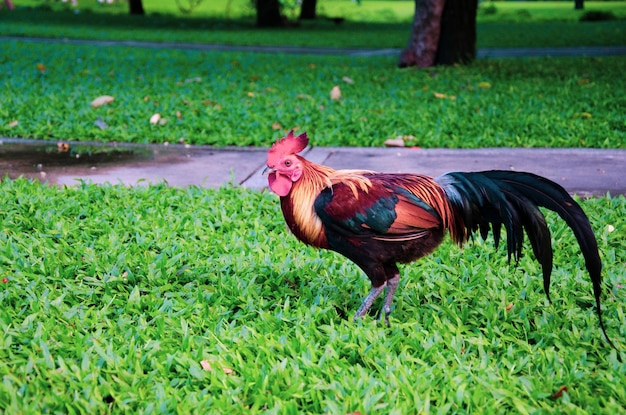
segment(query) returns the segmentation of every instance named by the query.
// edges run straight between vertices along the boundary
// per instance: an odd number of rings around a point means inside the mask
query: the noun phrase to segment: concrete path
[[[165,48],[207,51],[222,51],[268,53],[303,54],[357,56],[391,56],[395,57],[399,56],[401,49],[397,48],[378,49],[364,48],[301,47],[297,46],[256,46],[194,43],[184,42],[162,42],[123,40],[92,40],[61,38],[20,37],[14,36],[0,36],[0,42],[14,40],[35,43],[60,43],[77,45],[116,46],[151,48]],[[533,57],[598,56],[626,55],[626,46],[592,46],[590,47],[551,47],[529,48],[481,48],[477,50],[477,58],[510,58]]]
[[[254,189],[264,189],[267,185],[267,177],[261,174],[266,162],[267,148],[226,148],[194,147],[179,145],[105,145],[94,143],[70,143],[68,147],[45,141],[5,139],[0,143],[0,175],[12,177],[23,176],[62,185],[72,185],[83,179],[95,183],[109,182],[130,185],[166,182],[173,186],[194,185],[213,188],[233,184]],[[308,147],[302,154],[309,160],[336,168],[363,169],[387,172],[423,173],[434,176],[450,171],[474,171],[498,169],[532,172],[546,177],[562,185],[571,193],[582,195],[626,194],[626,150],[608,149],[547,149],[495,148],[462,150],[442,149],[319,147]]]

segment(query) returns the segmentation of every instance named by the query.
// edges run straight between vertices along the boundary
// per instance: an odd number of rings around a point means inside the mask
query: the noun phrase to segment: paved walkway
[[[227,51],[265,53],[308,54],[355,56],[399,56],[401,49],[394,48],[380,49],[358,48],[305,47],[291,46],[250,46],[217,44],[160,42],[125,40],[89,40],[60,38],[56,39],[52,38],[0,36],[0,41],[17,40],[36,43],[48,43],[52,42],[79,45],[114,46],[121,46],[151,48],[166,48],[209,51]],[[481,48],[477,50],[477,58],[509,58],[532,57],[598,56],[626,55],[626,46],[593,46],[591,47],[554,47],[532,48]]]
[[[267,185],[267,177],[261,174],[266,162],[267,148],[218,148],[175,145],[105,145],[93,143],[70,143],[69,149],[57,148],[57,142],[5,139],[0,143],[0,175],[14,177],[21,175],[59,184],[71,185],[82,179],[98,183],[123,183],[129,185],[166,182],[174,186],[197,185],[207,187],[219,187],[231,183],[254,189],[264,189]],[[448,149],[309,147],[302,154],[310,160],[328,165],[334,168],[365,169],[388,172],[404,172],[421,173],[434,176],[450,171],[473,171],[499,169],[533,172],[551,179],[562,185],[571,193],[582,195],[626,194],[626,150],[608,149],[552,149],[496,148],[462,150]],[[100,146],[100,150],[94,150],[94,146]]]

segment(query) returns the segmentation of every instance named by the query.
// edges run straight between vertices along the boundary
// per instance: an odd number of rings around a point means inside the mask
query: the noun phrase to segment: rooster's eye
[[[284,165],[287,167],[290,167],[292,163],[290,160],[286,160],[288,161],[285,161]]]

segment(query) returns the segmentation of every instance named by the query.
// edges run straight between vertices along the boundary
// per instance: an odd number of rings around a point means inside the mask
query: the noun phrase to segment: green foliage
[[[175,1],[167,0],[144,2],[147,16],[141,17],[128,15],[127,5],[124,1],[111,5],[101,4],[93,0],[81,0],[78,9],[71,9],[68,3],[46,2],[44,8],[20,8],[12,11],[0,10],[3,34],[26,36],[62,37],[85,39],[149,40],[228,44],[324,46],[371,48],[401,48],[406,45],[414,9],[414,1],[364,1],[360,6],[348,0],[318,2],[319,19],[315,21],[303,21],[280,30],[255,28],[255,16],[249,0],[214,0],[202,2],[192,16],[180,13]],[[616,45],[624,44],[626,38],[623,21],[577,22],[582,15],[566,2],[499,2],[497,6],[498,13],[490,15],[481,12],[491,6],[482,3],[479,10],[477,27],[478,47],[526,47]],[[586,2],[587,10],[609,11],[622,20],[626,17],[626,2]],[[324,17],[343,17],[343,24],[337,25]],[[41,1],[23,0],[22,5],[40,5]]]
[[[0,53],[0,86],[5,93],[0,96],[0,134],[13,137],[139,142],[177,142],[181,139],[190,144],[266,146],[283,130],[298,126],[311,134],[317,145],[344,145],[377,146],[396,135],[411,135],[417,138],[412,144],[425,147],[488,147],[492,146],[565,147],[625,147],[623,111],[625,104],[624,57],[556,59],[481,60],[470,66],[423,70],[394,68],[394,58],[230,53],[79,46],[6,41]],[[112,95],[115,102],[93,109],[89,102],[101,95]],[[333,85],[340,85],[343,95],[340,101],[331,100],[329,94]],[[151,125],[149,119],[156,112],[169,121],[163,125]],[[103,130],[94,124],[99,116],[109,127]],[[349,77],[354,83],[344,82],[343,77]]]
[[[474,243],[461,250],[448,242],[423,262],[405,267],[389,329],[368,317],[354,324],[350,320],[369,284],[356,267],[332,253],[306,248],[286,232],[275,195],[232,188],[213,190],[194,188],[99,186],[84,184],[61,188],[20,180],[0,183],[0,330],[0,408],[7,413],[355,413],[488,413],[619,413],[626,399],[626,367],[603,340],[592,305],[591,287],[571,231],[552,214],[548,218],[556,246],[552,295],[555,304],[549,306],[541,289],[541,273],[528,248],[517,267],[506,264],[504,249],[494,250],[492,240]],[[624,321],[625,197],[582,200],[598,237],[605,270],[604,312],[609,334],[623,351],[626,328]],[[564,386],[568,389],[561,397],[549,399]]]

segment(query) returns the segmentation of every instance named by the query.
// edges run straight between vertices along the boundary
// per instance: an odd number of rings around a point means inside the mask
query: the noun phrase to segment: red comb
[[[270,159],[278,159],[286,155],[300,153],[308,144],[309,140],[305,132],[295,137],[292,129],[286,136],[277,140],[270,149],[268,155],[268,165],[273,165],[273,162],[270,163]]]

